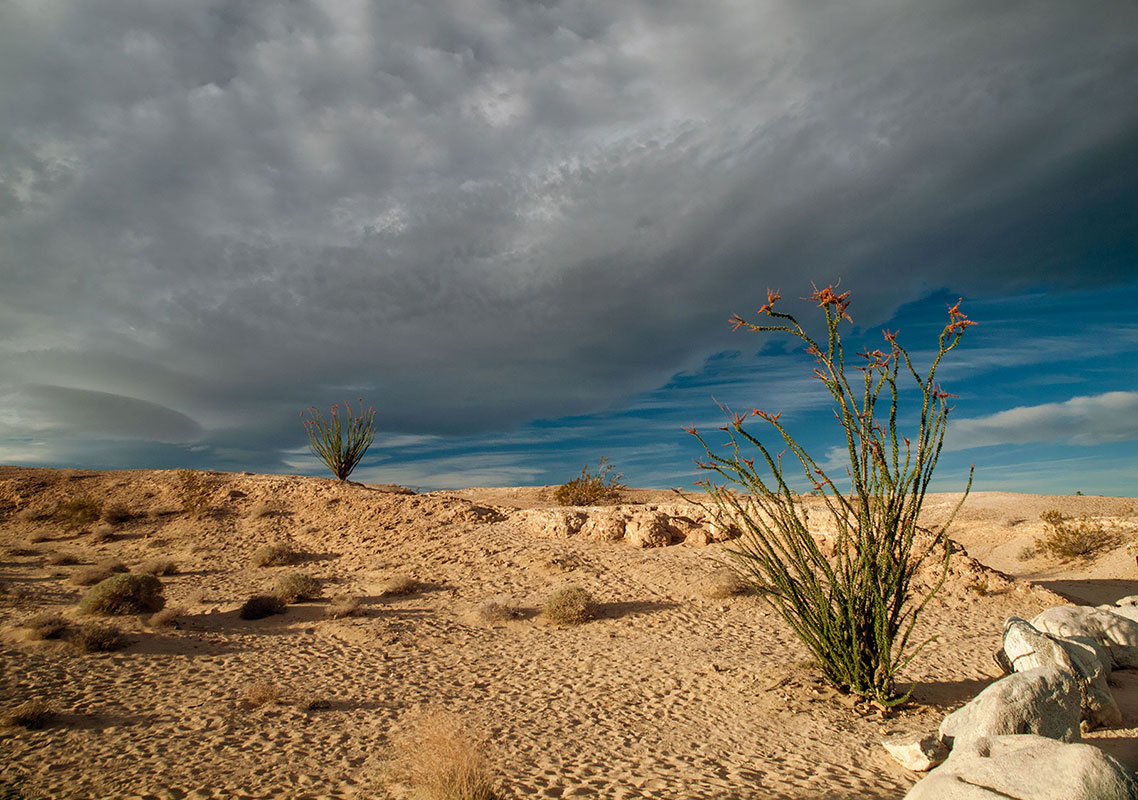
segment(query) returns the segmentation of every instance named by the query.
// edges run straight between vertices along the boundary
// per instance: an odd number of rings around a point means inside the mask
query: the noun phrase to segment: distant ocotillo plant
[[[356,415],[348,403],[344,404],[345,415],[341,416],[339,404],[331,406],[330,417],[326,420],[317,407],[313,406],[300,414],[309,440],[310,448],[327,466],[338,480],[345,481],[359,463],[373,441],[375,436],[374,407],[363,410],[362,398],[358,398],[361,411]]]

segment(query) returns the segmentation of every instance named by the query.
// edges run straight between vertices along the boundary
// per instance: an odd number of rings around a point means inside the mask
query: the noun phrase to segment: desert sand
[[[184,478],[176,471],[81,471],[0,467],[0,711],[32,698],[54,703],[58,716],[43,729],[0,728],[0,783],[28,798],[399,798],[408,789],[387,767],[391,740],[417,711],[442,707],[486,734],[506,797],[700,798],[900,798],[919,777],[892,761],[880,744],[887,737],[928,730],[1002,673],[993,660],[1005,618],[1072,601],[1099,603],[1138,593],[1138,567],[1127,541],[1089,561],[1063,563],[1025,551],[1043,531],[1042,511],[1094,515],[1130,524],[1135,499],[974,493],[949,533],[959,545],[948,581],[923,616],[916,638],[936,637],[903,675],[917,684],[911,704],[888,715],[825,686],[787,627],[753,596],[709,597],[708,578],[721,568],[729,542],[703,545],[699,536],[647,549],[533,524],[554,507],[551,486],[414,494],[383,487],[296,476],[202,473],[208,502],[194,512],[183,508]],[[133,569],[153,558],[171,559],[178,572],[161,577],[168,606],[185,608],[172,626],[153,625],[148,614],[112,618],[130,637],[124,650],[84,653],[63,639],[36,640],[22,623],[49,611],[80,625],[74,606],[85,589],[72,583],[73,573],[110,557]],[[250,595],[268,591],[279,574],[297,569],[322,580],[324,597],[260,620],[241,619],[237,611]],[[1126,727],[1090,732],[1085,738],[1138,769],[1138,673],[1119,670],[1112,679]],[[539,611],[549,594],[570,584],[586,588],[599,603],[596,619],[575,627],[552,624]],[[130,519],[67,531],[50,515],[59,502],[82,497],[127,508]],[[680,514],[682,501],[669,492],[629,490],[620,502],[632,508]],[[288,542],[305,557],[293,567],[252,567],[252,553],[272,542]],[[250,708],[246,693],[258,681],[278,687],[281,701]],[[332,595],[362,598],[359,616],[328,617]],[[930,525],[947,513],[956,496],[930,495],[924,517]],[[492,599],[518,613],[506,619],[487,618],[483,604]],[[410,593],[386,594],[397,576],[416,582]]]

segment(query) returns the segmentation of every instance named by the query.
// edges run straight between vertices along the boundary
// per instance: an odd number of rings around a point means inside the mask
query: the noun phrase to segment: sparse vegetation
[[[166,558],[152,558],[144,562],[137,567],[136,571],[141,574],[147,574],[157,576],[174,575],[178,572],[176,564],[173,560]]]
[[[25,621],[22,625],[29,633],[31,637],[40,640],[59,638],[67,627],[67,622],[61,615],[53,613],[40,613]]]
[[[192,470],[184,469],[178,471],[178,495],[183,511],[192,516],[202,516],[209,510],[213,492],[213,486],[202,477],[200,473]]]
[[[950,552],[945,532],[965,498],[931,536],[918,535],[917,520],[942,447],[951,396],[934,382],[941,359],[958,345],[965,329],[973,324],[954,304],[926,375],[919,374],[895,334],[885,331],[886,353],[878,349],[859,353],[861,377],[851,382],[845,372],[847,360],[839,329],[842,320],[850,321],[848,292],[840,295],[832,286],[814,290],[810,298],[825,312],[827,337],[820,343],[813,339],[792,315],[774,310],[780,293],[768,290],[767,301],[757,313],[770,321],[764,324],[733,317],[734,329],[786,333],[802,341],[817,363],[814,373],[830,393],[846,451],[846,478],[840,487],[780,422],[781,412],[728,413],[726,450],[709,445],[694,428],[687,429],[704,447],[707,459],[698,465],[726,482],[702,481],[721,524],[740,524],[745,532],[733,554],[736,568],[796,633],[829,683],[889,708],[908,698],[895,692],[897,674],[921,648],[909,652],[909,638],[926,603],[945,583]],[[806,486],[820,493],[836,532],[832,548],[824,552],[809,527],[801,497],[788,482],[797,473]],[[900,396],[915,389],[921,410],[910,439],[899,431]],[[929,589],[918,595],[914,590],[915,575],[931,556],[941,563]],[[774,430],[778,447],[769,447],[745,429],[745,421],[757,416]],[[789,475],[783,472],[785,452],[796,462]],[[755,457],[744,456],[743,448],[754,448]]]
[[[380,596],[392,596],[409,594],[415,592],[421,588],[419,583],[415,580],[405,575],[395,575],[384,581],[378,588],[378,592]]]
[[[499,800],[503,797],[496,780],[491,751],[488,740],[452,714],[436,711],[423,714],[407,723],[393,738],[391,768],[394,775],[411,786],[416,796],[422,800]]]
[[[479,619],[487,623],[495,623],[515,619],[519,616],[520,611],[510,598],[503,595],[499,595],[484,600],[476,606],[475,612]]]
[[[75,647],[81,651],[90,653],[115,651],[126,647],[129,643],[129,639],[116,626],[93,624],[89,624],[80,627],[68,637],[68,641]]]
[[[354,596],[341,594],[334,596],[325,611],[325,615],[329,618],[334,619],[339,619],[354,616],[362,616],[364,612],[363,606],[361,598]]]
[[[109,543],[115,539],[115,527],[108,523],[99,523],[91,532],[90,539],[91,543],[100,544]]]
[[[316,599],[321,595],[321,582],[312,576],[299,572],[291,572],[279,576],[273,584],[273,594],[286,604],[291,604]]]
[[[125,505],[121,503],[116,503],[108,506],[103,510],[102,517],[103,521],[113,525],[121,525],[132,519],[133,515]]]
[[[277,685],[268,681],[257,681],[248,685],[243,692],[241,706],[247,710],[251,710],[267,705],[280,703],[284,697],[284,691]]]
[[[238,611],[240,619],[251,620],[261,619],[285,612],[285,604],[275,595],[252,595]]]
[[[42,729],[53,721],[58,714],[53,703],[39,699],[32,699],[24,702],[3,714],[0,718],[5,726],[16,726],[35,730]]]
[[[254,552],[250,559],[250,566],[255,567],[262,567],[285,566],[293,564],[299,560],[299,554],[288,543],[274,543],[260,548]]]
[[[627,488],[620,483],[621,474],[612,475],[612,466],[606,458],[600,458],[596,474],[591,473],[588,466],[583,467],[579,476],[558,487],[554,492],[554,498],[561,506],[579,506],[594,505],[619,499],[621,491]]]
[[[175,627],[179,617],[185,613],[185,609],[181,606],[168,606],[155,613],[149,618],[148,623],[151,627]]]
[[[543,612],[548,619],[558,625],[577,625],[582,624],[594,618],[596,613],[596,607],[592,597],[587,590],[573,585],[557,591],[546,600],[543,606]]]
[[[96,562],[95,567],[105,570],[111,573],[124,573],[129,571],[127,566],[120,560],[114,557],[110,557]]]
[[[254,518],[261,518],[279,515],[280,511],[275,505],[266,501],[259,501],[249,510],[249,517]]]
[[[52,566],[68,566],[78,564],[78,559],[74,554],[59,552],[55,553],[49,553],[45,558],[45,564]]]
[[[1037,553],[1034,547],[1028,546],[1023,546],[1017,553],[1017,559],[1020,561],[1027,561],[1036,557]]]
[[[110,570],[100,566],[84,566],[78,568],[72,572],[69,578],[69,582],[78,586],[92,586],[112,576],[114,573]]]
[[[338,405],[332,406],[330,417],[326,420],[314,405],[301,415],[312,452],[320,458],[339,481],[346,481],[374,440],[375,432],[374,418],[376,413],[373,407],[363,411],[363,401],[360,397],[360,413],[355,415],[349,403],[344,404],[346,419],[342,419]]]
[[[724,599],[735,596],[751,593],[753,586],[738,571],[729,567],[723,567],[705,576],[697,585],[699,593],[704,597],[710,599]]]
[[[76,499],[60,502],[56,507],[52,515],[53,520],[62,526],[64,530],[69,531],[82,529],[98,521],[102,512],[102,505],[91,497],[85,496]]]
[[[1102,553],[1119,545],[1122,540],[1121,532],[1114,526],[1109,527],[1102,521],[1086,516],[1076,518],[1062,514],[1057,510],[1049,510],[1040,515],[1044,525],[1044,534],[1035,540],[1035,550],[1063,561],[1068,561],[1076,559],[1089,560]]]
[[[140,575],[123,573],[114,575],[101,581],[92,587],[81,599],[78,606],[79,613],[87,615],[102,615],[107,616],[158,612],[165,604],[162,583],[152,575]]]

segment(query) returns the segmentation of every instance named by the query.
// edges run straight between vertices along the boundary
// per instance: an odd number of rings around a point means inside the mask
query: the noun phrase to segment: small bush
[[[112,557],[97,561],[95,566],[112,573],[125,573],[129,571],[128,567],[119,559]]]
[[[68,566],[78,564],[78,558],[72,554],[68,553],[50,553],[45,558],[45,564],[52,566]]]
[[[99,520],[102,512],[102,505],[89,496],[85,496],[74,500],[60,501],[51,517],[66,530],[77,530],[92,524]]]
[[[338,595],[333,597],[325,612],[326,616],[332,619],[337,619],[354,616],[362,616],[364,612],[362,605],[362,599],[358,597],[347,595]]]
[[[543,606],[543,612],[550,621],[560,625],[576,625],[584,623],[594,618],[596,610],[594,602],[590,594],[584,589],[580,587],[567,587],[556,592],[547,599]]]
[[[378,586],[379,596],[392,596],[409,594],[417,591],[420,587],[419,583],[410,577],[403,575],[397,575],[391,577]]]
[[[698,590],[703,597],[710,599],[724,599],[735,596],[746,594],[752,591],[751,585],[735,570],[728,567],[724,567],[705,576],[698,584]]]
[[[43,613],[32,617],[23,623],[22,627],[28,630],[33,638],[43,640],[57,638],[66,630],[67,624],[65,619],[59,614]]]
[[[117,627],[106,625],[84,625],[74,632],[69,638],[69,642],[80,651],[90,653],[115,651],[123,648],[129,644],[129,640]]]
[[[22,703],[4,714],[2,718],[4,726],[17,726],[29,729],[41,729],[53,721],[57,713],[53,704],[44,700],[33,699]]]
[[[1063,561],[1078,559],[1088,560],[1100,553],[1118,546],[1122,540],[1118,531],[1106,529],[1102,523],[1089,517],[1072,518],[1056,510],[1049,510],[1040,515],[1044,525],[1044,534],[1035,540],[1035,549]]]
[[[253,620],[262,619],[277,614],[284,613],[285,605],[276,595],[252,595],[243,605],[239,611],[240,619]]]
[[[361,397],[359,415],[355,414],[349,404],[345,403],[345,418],[341,418],[338,405],[332,406],[330,418],[326,420],[314,405],[301,415],[312,452],[320,458],[339,481],[346,481],[373,441],[375,435],[374,408],[363,409]]]
[[[152,575],[136,575],[127,573],[114,575],[93,586],[80,600],[78,609],[81,614],[106,616],[156,612],[162,609],[165,604],[162,583]]]
[[[169,606],[152,615],[148,620],[148,624],[152,627],[174,627],[179,617],[185,613],[185,609],[180,606]]]
[[[133,516],[127,507],[121,503],[116,503],[107,507],[103,510],[102,517],[103,521],[112,525],[120,525],[130,520]]]
[[[114,526],[108,523],[101,523],[93,529],[90,534],[90,542],[96,544],[103,544],[108,543],[114,540],[116,535]]]
[[[421,715],[393,737],[391,767],[393,775],[410,785],[418,797],[428,800],[498,800],[503,797],[495,778],[491,749],[485,737],[474,731],[454,715],[442,712]]]
[[[516,605],[505,595],[500,595],[484,600],[475,607],[475,615],[484,622],[492,623],[505,621],[518,618],[520,612]]]
[[[267,681],[256,681],[245,688],[241,704],[243,708],[250,710],[267,705],[280,703],[284,697],[284,691],[277,685]]]
[[[273,592],[284,604],[289,604],[311,600],[318,598],[321,592],[321,583],[318,579],[300,572],[291,572],[278,577],[273,586]]]
[[[611,475],[612,467],[605,458],[601,458],[598,465],[598,471],[595,475],[590,472],[588,466],[582,468],[581,475],[558,487],[554,493],[554,498],[561,506],[578,506],[595,505],[605,501],[619,500],[620,494],[626,487],[620,483],[621,475]]]
[[[249,517],[254,518],[261,518],[275,516],[279,515],[281,512],[276,506],[266,501],[259,501],[249,510]]]
[[[154,558],[146,561],[137,567],[136,572],[143,574],[147,574],[157,576],[174,575],[178,572],[176,564],[173,560],[164,558]]]
[[[213,487],[210,482],[203,479],[200,473],[190,470],[178,470],[179,483],[177,491],[183,511],[192,516],[202,516],[208,511],[213,492]]]
[[[274,543],[260,548],[254,552],[250,560],[250,566],[255,567],[287,566],[295,563],[299,558],[298,554],[288,543]]]

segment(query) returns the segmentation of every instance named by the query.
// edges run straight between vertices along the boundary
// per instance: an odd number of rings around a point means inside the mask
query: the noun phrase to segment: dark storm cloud
[[[271,4],[108,2],[42,3],[8,3],[0,33],[0,250],[5,283],[0,305],[0,392],[13,396],[31,384],[116,395],[163,409],[145,437],[201,429],[203,445],[242,456],[297,444],[299,408],[363,396],[380,406],[383,427],[416,433],[490,430],[533,418],[597,410],[666,379],[725,346],[725,316],[757,306],[767,285],[799,297],[811,278],[858,290],[858,323],[878,322],[899,304],[942,285],[961,292],[1112,283],[1133,274],[1138,207],[1138,7],[1128,2],[876,3],[342,2]],[[17,403],[0,423],[18,431],[27,416]],[[86,418],[63,403],[70,431]]]

